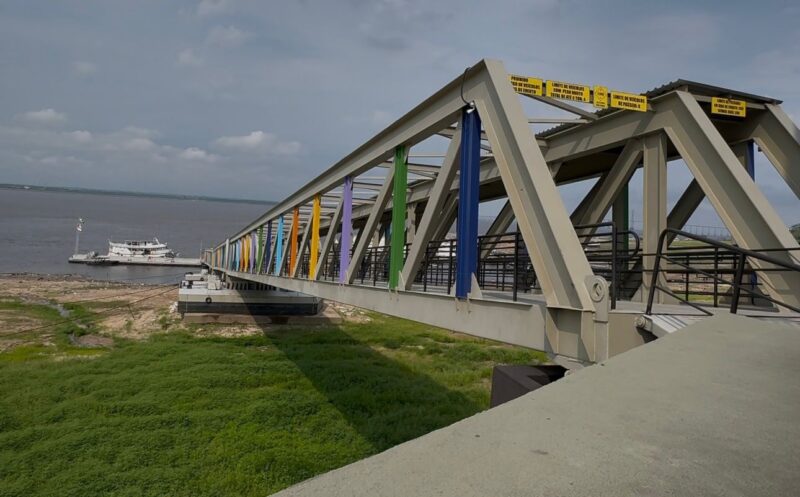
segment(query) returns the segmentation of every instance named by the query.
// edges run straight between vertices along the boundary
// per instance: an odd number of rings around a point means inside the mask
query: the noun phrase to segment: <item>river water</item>
[[[79,274],[98,279],[160,283],[179,281],[181,275],[192,268],[123,266],[91,266],[67,263],[67,259],[74,251],[77,219],[84,218],[84,227],[80,237],[80,252],[95,251],[104,255],[108,249],[108,240],[149,239],[156,237],[184,257],[199,257],[201,247],[214,245],[257,217],[268,209],[268,205],[246,203],[158,198],[154,197],[0,189],[0,273],[27,272],[53,274]]]

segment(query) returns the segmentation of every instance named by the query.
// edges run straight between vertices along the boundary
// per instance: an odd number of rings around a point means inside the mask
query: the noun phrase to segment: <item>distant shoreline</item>
[[[53,192],[76,193],[111,196],[121,196],[136,197],[157,198],[183,200],[194,200],[218,202],[254,204],[265,205],[274,205],[278,202],[249,199],[226,198],[196,195],[165,194],[128,191],[110,190],[95,189],[74,187],[57,187],[34,185],[10,184],[0,183],[0,189],[13,190],[45,192]]]

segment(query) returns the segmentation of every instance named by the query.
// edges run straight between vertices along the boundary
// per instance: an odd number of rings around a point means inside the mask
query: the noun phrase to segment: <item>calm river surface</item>
[[[88,266],[81,264],[69,264],[67,260],[74,250],[77,219],[84,218],[84,229],[80,236],[80,252],[95,251],[106,254],[109,240],[120,241],[127,239],[150,239],[157,237],[185,257],[198,257],[202,246],[207,247],[220,241],[257,217],[268,209],[268,205],[243,203],[63,192],[0,189],[0,273],[25,272],[53,274],[82,274],[93,278],[161,283],[180,280],[180,275],[193,268],[118,266]]]

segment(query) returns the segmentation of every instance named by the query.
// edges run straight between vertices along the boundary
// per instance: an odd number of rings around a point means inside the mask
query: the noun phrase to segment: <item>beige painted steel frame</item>
[[[522,324],[513,332],[541,337],[536,346],[557,355],[593,362],[608,356],[608,333],[607,287],[593,275],[572,223],[602,220],[641,159],[649,186],[659,186],[647,198],[645,249],[651,248],[656,232],[673,223],[683,225],[704,196],[708,197],[739,245],[749,248],[792,248],[797,246],[775,212],[735,158],[730,147],[691,94],[677,89],[650,99],[651,112],[609,112],[539,138],[534,136],[500,61],[483,60],[455,80],[237,234],[233,240],[257,226],[311,200],[315,194],[329,194],[343,183],[346,175],[354,178],[377,166],[385,167],[397,145],[411,146],[437,133],[455,139],[455,123],[463,106],[462,95],[478,107],[492,155],[481,160],[481,186],[501,182],[529,252],[547,303],[542,319]],[[457,182],[450,156],[440,168],[431,165],[419,169],[432,179],[416,181],[409,185],[408,203],[427,203],[403,276],[402,289],[387,297],[386,290],[263,275],[269,284],[358,305],[367,294],[383,296],[365,307],[507,342],[504,331],[485,329],[448,312],[437,316],[436,303],[429,309],[419,301],[441,302],[442,296],[409,291],[428,238],[444,235],[453,221],[457,204]],[[790,186],[797,192],[798,129],[777,106],[766,103],[761,118],[752,129],[752,135]],[[619,147],[625,148],[570,219],[556,188],[554,173],[571,168],[570,161]],[[381,188],[371,203],[353,208],[353,220],[365,219],[346,278],[351,283],[391,198],[391,166],[383,185],[369,184],[370,188]],[[683,158],[696,178],[667,217],[664,191],[668,145],[666,135]],[[773,296],[796,304],[800,283],[795,276],[772,273],[764,277]],[[453,305],[506,308],[507,303],[478,298]],[[326,243],[335,236],[339,224],[336,213],[329,222]],[[401,302],[413,302],[417,310],[396,311]],[[509,343],[531,343],[527,338]]]

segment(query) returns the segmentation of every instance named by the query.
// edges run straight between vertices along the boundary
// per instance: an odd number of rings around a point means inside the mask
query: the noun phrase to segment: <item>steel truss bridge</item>
[[[800,198],[800,131],[781,108],[778,100],[682,79],[647,92],[643,112],[614,108],[591,112],[559,99],[516,89],[500,61],[482,60],[253,222],[203,254],[205,264],[231,281],[252,281],[325,298],[490,339],[545,350],[565,366],[595,363],[634,347],[655,336],[712,313],[727,312],[794,320],[800,310],[800,248],[753,178],[755,145],[763,152],[792,191]],[[679,231],[706,197],[732,235],[732,243],[723,243]],[[628,185],[636,169],[643,168],[644,196],[641,236],[629,229]],[[669,162],[682,159],[694,177],[673,208],[667,211],[667,171]],[[594,178],[596,183],[572,213],[566,209],[557,186]],[[521,99],[530,98],[576,115],[568,119],[526,117]],[[504,206],[485,234],[478,234],[479,204],[505,198]],[[743,115],[733,116],[711,112],[719,97],[739,104]],[[448,146],[440,153],[416,153],[416,147],[437,137]],[[555,122],[558,126],[536,134],[531,126]],[[694,237],[690,248],[672,242]],[[457,237],[447,235],[455,222]]]

